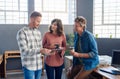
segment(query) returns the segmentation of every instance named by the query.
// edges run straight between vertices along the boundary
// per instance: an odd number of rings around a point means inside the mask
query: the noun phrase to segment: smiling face
[[[58,23],[54,22],[51,24],[51,30],[54,32],[58,31],[57,30],[57,24]]]
[[[74,24],[74,28],[77,33],[82,34],[84,28],[79,24],[81,23],[75,22]]]
[[[53,19],[51,22],[51,24],[49,28],[50,33],[53,33],[58,35],[59,36],[63,34],[63,28],[62,21],[59,19]]]
[[[30,22],[32,26],[30,27],[37,28],[38,28],[40,24],[41,20],[41,17],[39,16],[37,17],[31,17]]]
[[[38,28],[40,24],[42,16],[41,13],[35,11],[31,14],[30,18],[29,27],[32,28]]]
[[[87,21],[86,20],[83,16],[79,16],[75,18],[74,25],[74,30],[81,35],[84,30],[85,30]]]

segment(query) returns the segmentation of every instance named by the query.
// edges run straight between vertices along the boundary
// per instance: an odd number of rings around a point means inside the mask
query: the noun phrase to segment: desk
[[[106,65],[108,66],[98,66],[98,68],[94,70],[94,72],[102,76],[102,79],[120,79],[120,75],[114,75],[100,71],[99,68],[103,68],[112,69],[116,69],[114,67],[110,66]],[[73,56],[65,56],[65,67],[66,73],[69,69],[69,68],[72,64],[72,62]],[[101,57],[100,59],[104,57],[107,57],[105,56],[98,56]],[[101,62],[101,61],[100,60],[100,62]],[[100,65],[101,65],[101,64],[100,63]]]
[[[104,72],[100,71],[99,68],[95,70],[95,72],[103,76],[104,79],[120,79],[120,75],[114,75]],[[105,67],[99,67],[102,68],[106,68],[108,70],[115,70],[117,69],[111,66],[107,66]]]
[[[65,71],[67,72],[68,71],[70,66],[72,66],[72,62],[73,56],[65,56],[64,64],[65,66]]]
[[[1,64],[1,68],[0,66],[1,70],[0,74],[2,78],[6,78],[7,77],[6,74],[8,72],[15,72],[13,71],[18,72],[22,72],[22,70],[11,70],[7,71],[6,69],[7,61],[8,58],[20,58],[20,51],[16,50],[11,50],[13,51],[5,51],[4,55],[3,56],[3,62]],[[44,62],[44,57],[42,55],[42,63],[45,63]],[[43,71],[44,65],[44,64],[43,64],[42,69]],[[43,72],[42,73],[43,75]]]
[[[20,51],[16,50],[11,50],[13,51],[5,51],[3,58],[4,63],[3,61],[4,65],[3,66],[4,71],[3,69],[3,77],[6,78],[7,77],[6,73],[9,72],[22,72],[22,70],[11,70],[7,71],[6,69],[7,61],[8,58],[20,58]]]

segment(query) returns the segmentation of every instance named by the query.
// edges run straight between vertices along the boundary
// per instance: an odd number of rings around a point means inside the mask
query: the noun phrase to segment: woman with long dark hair
[[[50,55],[45,57],[45,65],[47,76],[48,79],[61,79],[63,67],[63,57],[65,52],[66,46],[66,38],[63,30],[63,26],[61,20],[59,19],[53,19],[49,28],[49,32],[45,33],[43,40],[43,47],[49,49],[54,50],[53,54]]]

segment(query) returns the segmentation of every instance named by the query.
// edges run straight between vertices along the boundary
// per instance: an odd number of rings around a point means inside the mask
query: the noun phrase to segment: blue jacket
[[[78,33],[75,33],[74,44],[75,51],[77,51],[77,47],[78,37],[80,37],[80,42],[81,46],[80,48],[81,50],[80,54],[81,53],[88,53],[90,56],[90,58],[81,58],[73,57],[73,66],[81,63],[80,62],[79,60],[81,60],[83,65],[84,65],[84,69],[86,70],[90,70],[94,68],[96,68],[96,67],[99,63],[98,54],[98,50],[96,41],[93,35],[93,34],[86,30],[84,30],[81,36],[78,35]]]

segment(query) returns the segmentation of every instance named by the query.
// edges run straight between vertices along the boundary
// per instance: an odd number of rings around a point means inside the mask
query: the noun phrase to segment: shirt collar
[[[83,31],[81,35],[81,36],[77,33],[78,38],[79,37],[83,37],[86,31],[87,30],[83,30]]]
[[[35,30],[39,28],[34,28],[27,26],[30,30]]]

